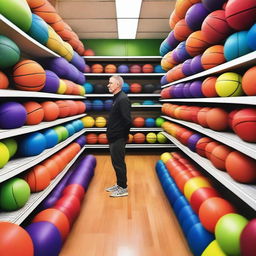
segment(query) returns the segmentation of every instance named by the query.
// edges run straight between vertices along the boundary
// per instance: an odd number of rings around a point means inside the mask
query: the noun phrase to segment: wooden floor
[[[104,188],[115,183],[115,178],[110,159],[108,154],[96,155],[97,161],[97,165],[94,176],[84,199],[80,214],[74,225],[70,234],[61,251],[60,256],[191,256],[191,253],[173,212],[163,192],[155,171],[155,164],[159,157],[158,155],[143,155],[127,154],[126,160],[128,171],[128,180],[129,196],[121,198],[110,198]]]

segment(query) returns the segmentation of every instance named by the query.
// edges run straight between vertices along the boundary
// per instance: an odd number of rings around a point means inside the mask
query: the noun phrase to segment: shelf
[[[56,186],[67,172],[68,172],[69,169],[79,156],[85,149],[85,147],[83,147],[80,151],[65,168],[51,183],[46,189],[38,193],[32,193],[28,201],[25,206],[20,209],[16,211],[8,212],[0,212],[0,222],[3,221],[15,223],[19,225],[25,220],[40,203],[45,199]]]
[[[126,95],[129,97],[160,97],[160,94],[156,94],[152,93],[153,94],[148,93],[144,93],[136,94],[138,93],[134,94],[130,93]],[[86,97],[89,98],[104,97],[113,97],[113,95],[111,94],[86,94]]]
[[[131,105],[132,108],[160,108],[163,106],[159,104],[154,104],[156,105]]]
[[[31,37],[14,24],[2,15],[0,13],[0,28],[1,34],[6,36],[11,39],[19,46],[20,50],[30,56],[32,56],[38,58],[60,57],[59,55],[46,47]]]
[[[149,148],[178,148],[173,144],[126,144],[126,148],[146,148],[144,149]],[[109,145],[107,144],[86,144],[86,146],[85,147],[89,149],[96,149],[105,148],[109,148]]]
[[[231,178],[228,174],[228,173],[221,171],[215,168],[208,159],[202,157],[195,153],[191,151],[176,139],[165,132],[162,133],[171,141],[175,144],[186,154],[194,161],[198,164],[203,168],[211,175],[227,188],[240,198],[246,203],[253,209],[256,210],[256,185],[248,185],[236,182],[236,181]]]
[[[85,99],[85,96],[71,95],[58,94],[41,92],[36,92],[26,91],[16,90],[0,89],[0,98],[7,97],[11,97],[15,98],[19,97],[26,98],[48,98],[65,99]]]
[[[171,99],[161,99],[160,102],[185,102],[210,103],[221,103],[225,104],[226,103],[239,104],[256,105],[256,96],[242,96],[240,97],[221,97],[203,98],[193,98]]]
[[[83,56],[84,59],[89,62],[90,61],[158,61],[160,62],[162,58],[162,56]]]
[[[114,75],[127,76],[140,76],[145,77],[145,76],[147,77],[162,76],[166,74],[167,73],[84,73],[84,75],[88,77],[88,76],[93,77],[105,76],[109,77]]]
[[[82,114],[78,115],[65,118],[62,118],[54,121],[48,122],[43,122],[37,125],[23,126],[19,128],[14,129],[10,129],[6,130],[0,129],[0,139],[2,139],[15,136],[24,134],[40,130],[55,126],[63,123],[77,119],[86,116],[86,114]]]
[[[132,128],[131,127],[130,132],[142,132],[146,131],[151,132],[157,131],[160,132],[164,130],[162,128],[154,127],[143,127],[141,128]],[[106,129],[108,128],[86,128],[86,132],[106,132]]]
[[[202,77],[218,73],[222,73],[227,71],[231,71],[235,69],[247,66],[255,65],[256,63],[256,51],[249,53],[240,57],[225,63],[219,65],[210,69],[206,70],[196,74],[167,84],[162,86],[162,88],[168,87],[172,85],[188,81]]]
[[[22,172],[30,168],[49,157],[58,151],[63,148],[78,137],[84,133],[86,129],[84,129],[68,138],[64,141],[56,145],[55,147],[48,149],[44,151],[39,155],[30,157],[26,157],[14,159],[7,163],[4,167],[4,168],[0,169],[0,182],[2,182],[21,173]]]
[[[183,125],[208,136],[237,150],[255,159],[256,159],[256,143],[250,143],[246,142],[239,138],[236,134],[228,132],[217,132],[210,129],[205,128],[197,124],[191,123],[186,121],[174,119],[170,117],[166,116],[160,116],[162,117],[173,122]]]

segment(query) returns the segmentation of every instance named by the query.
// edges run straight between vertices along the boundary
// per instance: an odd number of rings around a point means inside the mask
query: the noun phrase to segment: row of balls
[[[22,127],[24,125],[35,125],[40,123],[43,121],[47,122],[56,120],[56,119],[65,117],[72,116],[84,113],[86,109],[86,105],[83,101],[65,100],[60,100],[55,102],[53,101],[46,101],[39,103],[34,101],[30,101],[22,103],[14,102],[6,102],[0,104],[0,129],[10,129]]]
[[[196,106],[192,106],[169,104],[163,104],[162,108],[162,112],[167,115],[174,118],[191,122],[198,124],[204,127],[209,128],[216,131],[225,131],[230,129],[238,135],[242,139],[248,142],[256,142],[256,136],[255,132],[256,126],[256,108],[249,108],[235,109],[229,112],[222,108],[200,107]]]
[[[242,183],[256,183],[256,161],[250,157],[225,145],[210,138],[195,132],[180,125],[175,124],[170,122],[165,122],[162,126],[163,129],[178,140],[192,151],[198,153],[200,156],[208,158],[214,166],[220,170],[225,171],[236,181]]]
[[[157,65],[153,66],[152,64],[147,64],[141,65],[137,64],[133,64],[129,66],[124,64],[117,66],[114,64],[108,64],[105,66],[104,66],[101,64],[94,64],[90,66],[88,65],[86,65],[84,71],[86,73],[164,73],[166,72],[162,69],[161,65]]]

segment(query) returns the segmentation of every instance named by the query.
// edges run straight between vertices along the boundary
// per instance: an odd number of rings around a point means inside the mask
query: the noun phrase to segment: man
[[[115,75],[109,78],[108,91],[114,95],[113,100],[113,105],[109,115],[108,123],[107,128],[107,137],[108,139],[112,164],[116,174],[117,183],[114,185],[106,189],[107,192],[111,192],[110,197],[117,197],[128,196],[127,181],[127,174],[125,160],[125,147],[131,125],[131,113],[130,115],[131,104],[126,94],[122,91],[122,87],[124,82],[122,76]]]

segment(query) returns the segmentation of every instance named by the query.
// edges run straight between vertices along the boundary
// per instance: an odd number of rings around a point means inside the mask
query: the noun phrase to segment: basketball
[[[213,140],[207,137],[204,137],[199,140],[198,141],[196,145],[196,151],[200,156],[205,157],[206,157],[206,154],[205,149],[208,143],[213,142]]]
[[[197,123],[204,127],[208,127],[208,125],[206,119],[208,111],[212,108],[209,107],[204,107],[200,109],[197,114]]]
[[[84,49],[83,55],[86,56],[94,56],[95,54],[95,52],[91,49],[86,49],[85,51]]]
[[[145,142],[145,138],[146,138],[144,134],[142,133],[135,133],[133,136],[133,142],[137,144],[140,144]]]
[[[214,149],[218,146],[221,145],[220,143],[216,141],[214,141],[207,143],[207,145],[205,147],[205,155],[210,161],[211,154]]]
[[[242,78],[242,88],[246,95],[251,96],[256,96],[256,88],[254,80],[255,79],[256,71],[256,67],[251,67],[253,68],[248,69],[245,73]]]
[[[105,73],[116,73],[117,71],[117,67],[116,66],[112,64],[107,64],[109,65],[106,65],[104,69]]]
[[[90,128],[94,126],[95,122],[94,118],[90,116],[85,116],[87,117],[83,117],[81,120],[83,123],[85,128]]]
[[[131,65],[130,68],[130,72],[133,73],[141,73],[142,69],[140,65],[134,64],[135,65]]]
[[[56,120],[59,116],[60,112],[58,105],[54,102],[50,101],[46,101],[41,104],[44,111],[44,116],[43,120],[46,121],[52,121]]]
[[[156,143],[157,139],[157,135],[155,133],[151,132],[147,134],[146,137],[146,141],[149,143]]]
[[[1,71],[0,72],[0,89],[7,89],[9,85],[9,81],[7,76],[6,75],[6,74]]]
[[[86,134],[86,140],[88,144],[97,144],[98,140],[97,134],[93,133],[90,133]]]
[[[101,144],[108,144],[108,140],[106,134],[104,133],[102,133],[98,135],[98,143]]]
[[[50,2],[46,1],[44,1],[44,4],[37,7],[33,9],[33,13],[34,13],[39,16],[43,19],[48,23],[50,24],[58,22],[60,18],[58,14],[57,14],[55,9],[51,4]]]
[[[104,69],[102,65],[100,64],[93,64],[91,67],[91,72],[94,73],[102,73]]]
[[[101,117],[97,117],[95,121],[95,126],[99,128],[105,127],[107,123],[107,122],[106,118],[99,116]]]
[[[225,15],[225,11],[223,10],[218,10],[209,14],[205,19],[202,25],[201,29],[203,34],[208,42],[211,42],[211,44],[216,44],[220,43],[224,40],[232,33],[232,29],[229,26],[226,20]]]
[[[186,19],[181,19],[183,20],[178,21],[175,26],[174,29],[174,35],[177,40],[181,41],[185,41],[188,37],[193,31],[190,29],[185,20]]]
[[[221,9],[221,8],[226,1],[227,0],[202,0],[202,4],[210,11],[214,11],[220,9]]]
[[[145,73],[151,73],[155,70],[154,69],[153,65],[149,64],[144,64],[142,67],[142,72]]]
[[[207,112],[206,119],[208,125],[210,129],[218,131],[223,131],[227,129],[228,127],[228,112],[223,109],[219,108],[213,108]]]
[[[216,168],[220,170],[225,171],[225,161],[227,157],[232,151],[232,149],[227,146],[223,145],[219,145],[213,149],[209,159]]]
[[[132,122],[132,123],[134,126],[135,127],[144,127],[145,123],[145,119],[142,117],[135,117]]]
[[[27,112],[26,124],[30,125],[34,125],[38,124],[43,120],[44,116],[44,111],[41,104],[38,103],[33,101],[29,101],[31,102],[25,102],[23,105],[25,108]]]
[[[247,34],[247,41],[249,48],[253,49],[251,50],[256,50],[256,45],[255,41],[256,35],[256,25],[254,24],[249,30]]]
[[[16,88],[21,90],[30,91],[40,91],[44,86],[46,79],[46,75],[45,71],[40,64],[32,60],[23,60],[16,64],[13,69],[13,74],[12,74],[15,85]]]
[[[242,88],[241,82],[242,78],[239,74],[231,72],[228,72],[223,74],[218,77],[215,84],[215,88],[217,93],[220,97],[227,97],[240,96],[244,94]]]
[[[204,96],[207,97],[217,97],[218,95],[216,91],[215,84],[217,80],[217,77],[211,76],[212,77],[208,77],[203,81],[201,89]]]
[[[203,33],[199,29],[199,31],[194,32],[191,34],[189,36],[186,41],[186,49],[188,53],[192,56],[195,56],[203,53],[205,49],[207,49],[210,45]]]
[[[138,93],[142,92],[142,85],[138,83],[132,83],[130,86],[130,91],[133,93]]]
[[[187,0],[177,0],[175,4],[175,12],[180,19],[184,18],[187,11],[192,5],[193,3],[191,1]]]
[[[206,50],[205,50],[201,58],[202,65],[204,69],[209,69],[213,67],[217,66],[225,62],[226,62],[223,51],[224,51],[224,47],[221,45],[215,45],[210,47]]]

